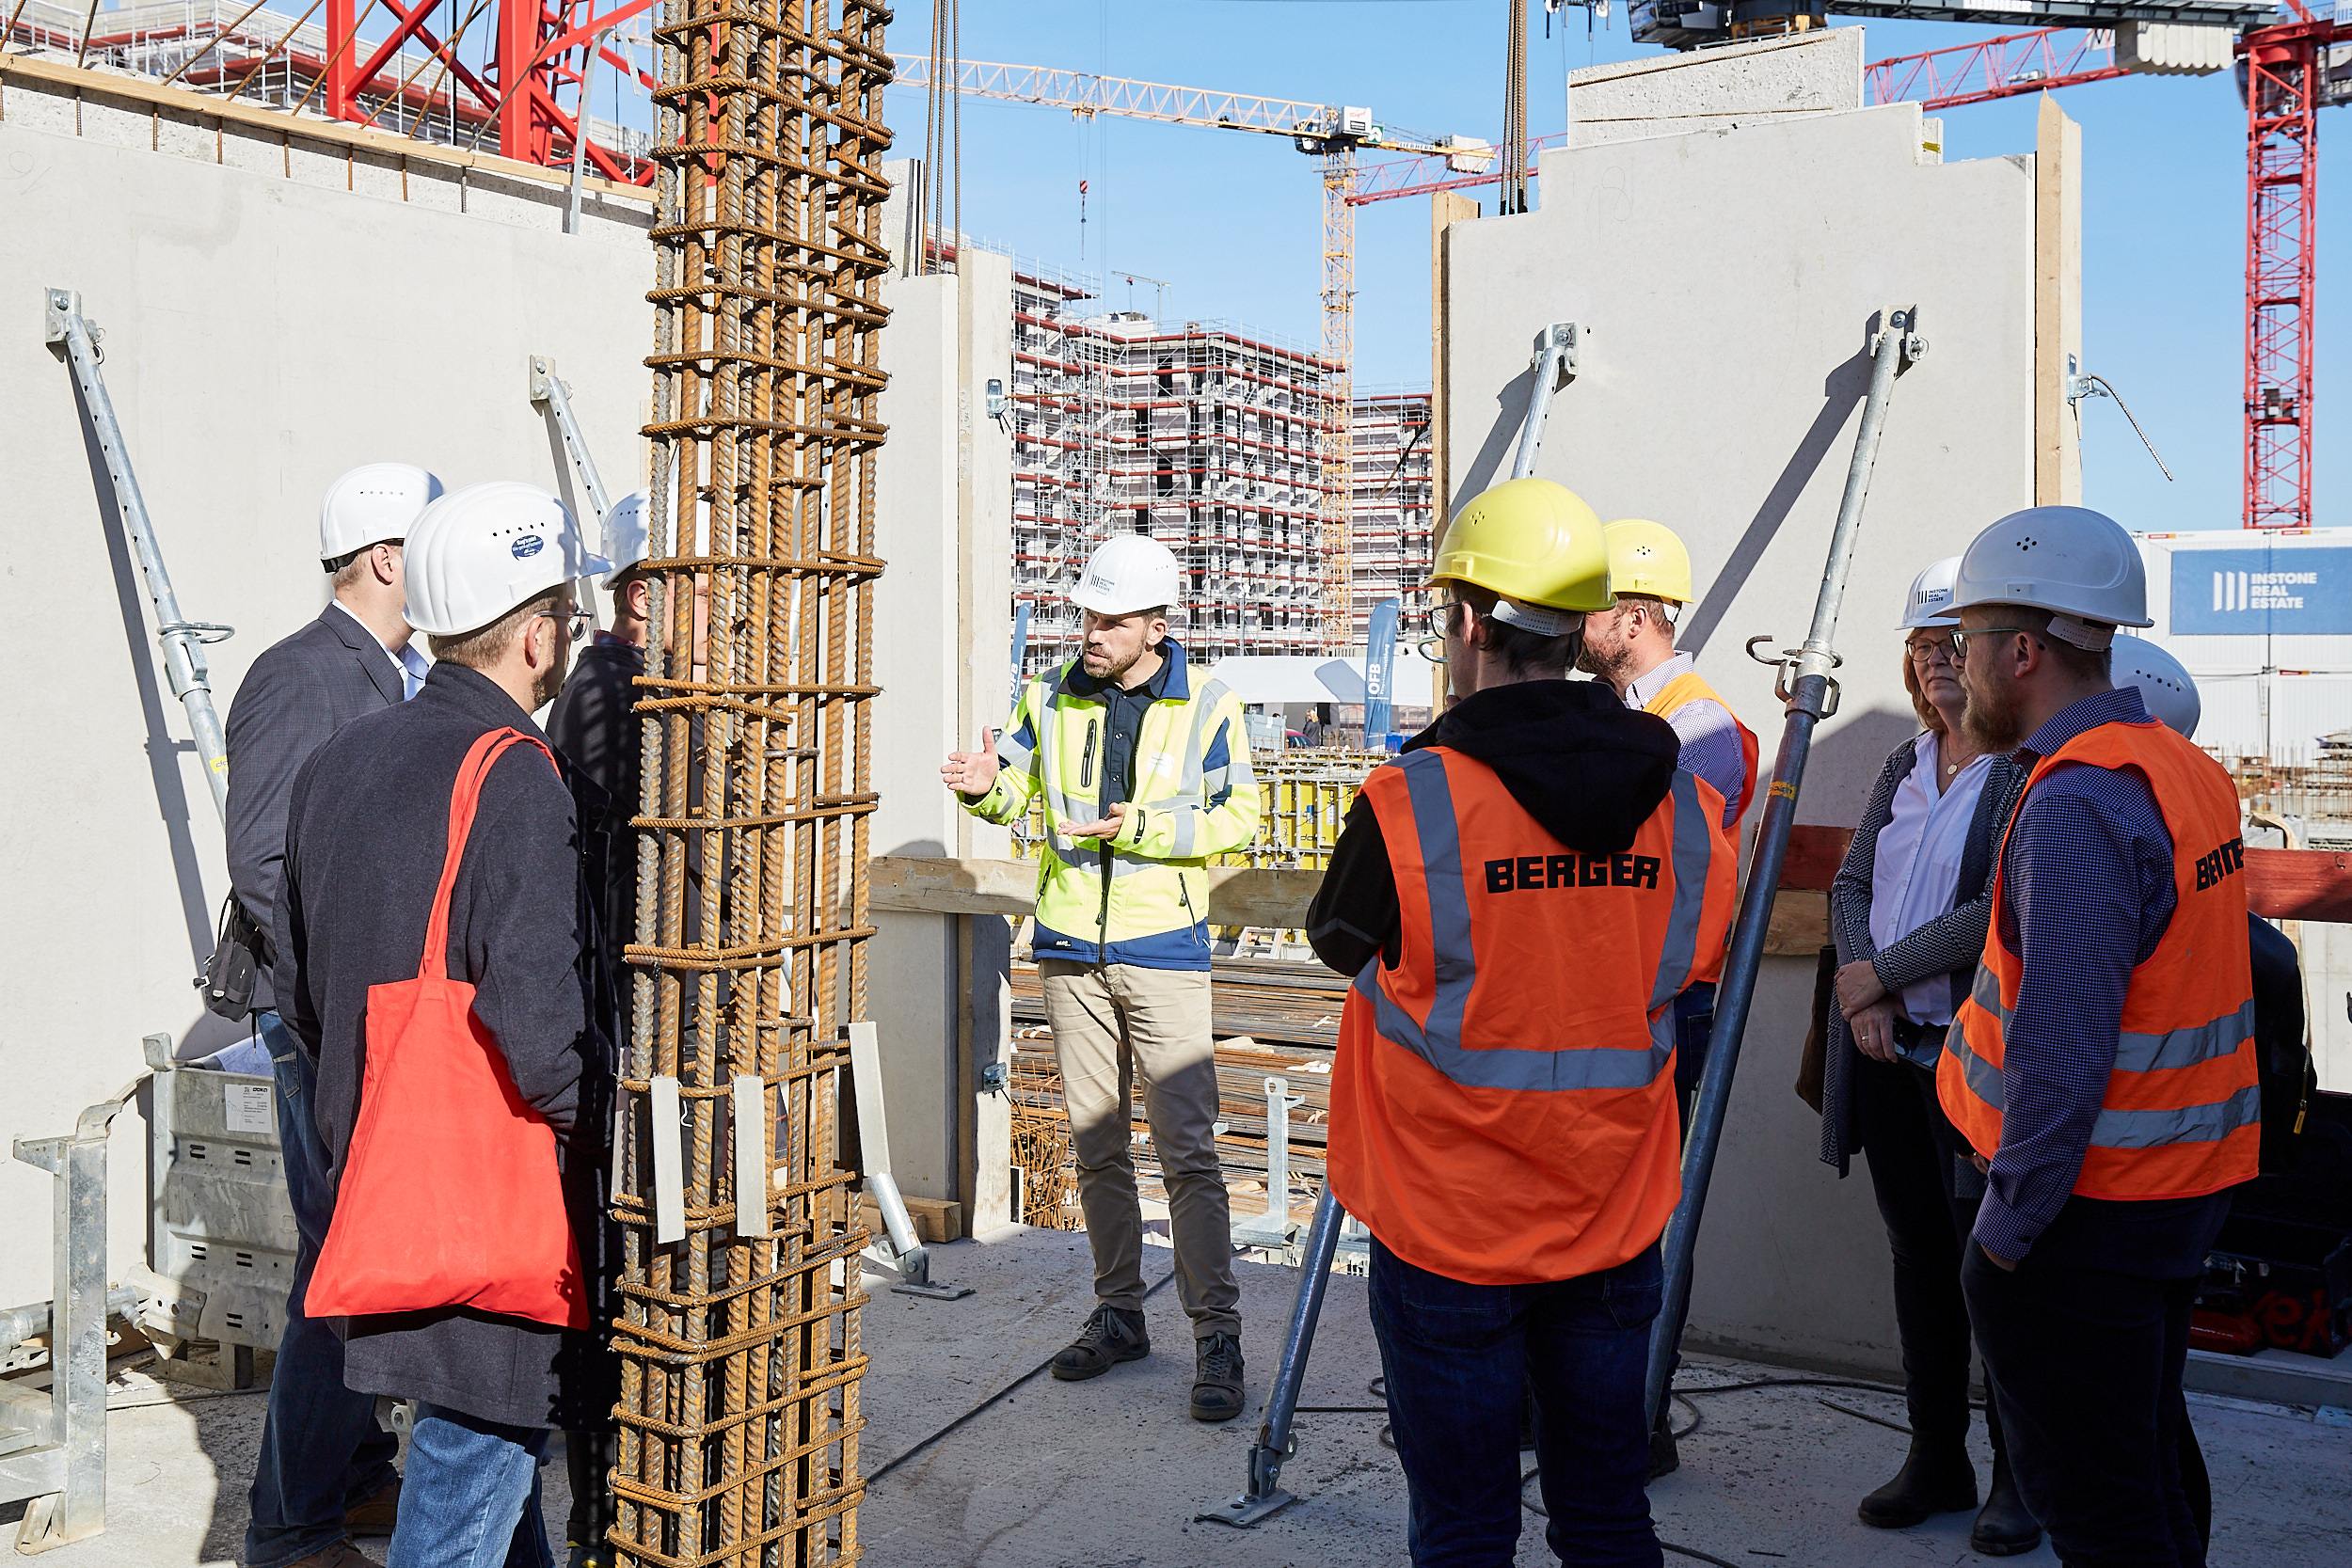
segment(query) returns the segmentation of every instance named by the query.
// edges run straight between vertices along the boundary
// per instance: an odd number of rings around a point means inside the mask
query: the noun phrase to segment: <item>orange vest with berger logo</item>
[[[1345,999],[1333,1080],[1328,1169],[1333,1194],[1400,1259],[1473,1285],[1551,1282],[1608,1269],[1640,1255],[1660,1237],[1680,1194],[1678,1117],[1672,1090],[1675,995],[1720,974],[1733,908],[1736,851],[1722,829],[1723,798],[1682,769],[1627,852],[1591,857],[1568,850],[1520,806],[1488,766],[1445,748],[1423,748],[1375,770],[1363,787],[1386,841],[1401,912],[1400,961],[1391,971],[1375,956]]]
[[[1730,714],[1740,739],[1745,769],[1743,784],[1730,819],[1735,825],[1744,815],[1753,799],[1760,756],[1758,737],[1739,721],[1730,706],[1697,673],[1686,671],[1671,679],[1645,706],[1644,711],[1666,719],[1681,707],[1698,700],[1713,701]]]
[[[2254,1177],[2260,1139],[2260,1101],[2238,798],[2229,777],[2213,759],[2162,724],[2110,722],[2088,730],[2039,763],[2028,779],[2010,830],[2043,777],[2064,762],[2137,770],[2147,779],[2174,846],[2176,907],[2156,949],[2130,975],[2122,1007],[2119,1050],[2074,1193],[2092,1198],[2151,1200],[2202,1196]],[[2018,996],[2023,962],[2000,939],[2008,892],[1996,868],[1989,938],[1973,991],[1948,1033],[1938,1072],[1939,1101],[1960,1132],[1988,1160],[1997,1152],[2002,1135],[2004,1034]]]

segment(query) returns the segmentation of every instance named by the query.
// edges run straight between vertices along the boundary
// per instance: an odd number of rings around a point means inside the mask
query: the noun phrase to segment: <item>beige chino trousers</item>
[[[1147,1119],[1168,1193],[1179,1296],[1198,1338],[1239,1331],[1229,1202],[1213,1132],[1219,1106],[1211,1026],[1211,974],[1205,971],[1169,971],[1124,965],[1094,966],[1049,958],[1039,964],[1073,1137],[1080,1196],[1093,1257],[1098,1301],[1132,1312],[1143,1308],[1142,1227],[1131,1142],[1131,1072],[1142,1074]]]

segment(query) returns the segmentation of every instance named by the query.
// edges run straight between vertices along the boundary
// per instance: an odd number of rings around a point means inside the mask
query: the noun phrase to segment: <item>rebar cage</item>
[[[844,1025],[865,1014],[870,667],[880,334],[882,240],[885,10],[870,0],[667,0],[659,28],[655,309],[650,649],[639,689],[645,780],[636,825],[640,885],[613,1189],[624,1245],[614,1342],[623,1363],[613,1547],[624,1565],[800,1567],[857,1560],[861,1227],[835,1153]]]

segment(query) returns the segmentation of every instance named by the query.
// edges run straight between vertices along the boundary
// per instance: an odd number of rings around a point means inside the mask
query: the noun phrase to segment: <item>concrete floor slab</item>
[[[1304,1414],[1285,1480],[1301,1499],[1252,1532],[1193,1520],[1200,1506],[1240,1489],[1297,1276],[1284,1268],[1238,1264],[1251,1408],[1233,1423],[1209,1428],[1186,1418],[1191,1336],[1173,1287],[1159,1288],[1147,1304],[1154,1354],[1083,1385],[1022,1379],[1074,1334],[1091,1305],[1091,1264],[1082,1234],[1015,1228],[932,1250],[934,1277],[975,1286],[975,1295],[951,1303],[891,1295],[875,1275],[862,1332],[874,1363],[862,1387],[862,1465],[872,1480],[860,1517],[861,1538],[874,1568],[1313,1568],[1405,1563],[1406,1489],[1375,1413]],[[1860,1389],[1786,1385],[1791,1370],[1693,1355],[1678,1380],[1688,1389],[1772,1379],[1779,1387],[1698,1396],[1678,1408],[1683,1468],[1650,1488],[1661,1539],[1724,1562],[1841,1568],[1972,1563],[1965,1513],[1899,1533],[1869,1530],[1854,1520],[1854,1502],[1894,1471],[1905,1446],[1899,1396]],[[265,1399],[182,1389],[134,1370],[116,1378],[107,1532],[50,1558],[57,1568],[177,1568],[235,1562]],[[2341,1562],[2352,1525],[2352,1441],[2307,1409],[2195,1395],[2191,1403],[2215,1482],[2217,1565],[2306,1568]],[[1362,1278],[1333,1277],[1301,1403],[1365,1406],[1378,1370]],[[559,1528],[568,1503],[560,1454],[545,1472],[547,1514]],[[1552,1561],[1532,1510],[1516,1560],[1526,1568]],[[1147,1278],[1164,1280],[1170,1255],[1146,1251]],[[2047,1547],[2013,1561],[2025,1568],[2057,1561]],[[1990,1466],[1979,1432],[1975,1440],[1980,1472]]]

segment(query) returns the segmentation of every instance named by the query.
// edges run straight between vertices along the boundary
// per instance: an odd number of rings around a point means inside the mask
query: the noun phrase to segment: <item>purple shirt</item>
[[[2073,1193],[2112,1070],[2130,973],[2153,955],[2175,910],[2174,848],[2152,789],[2137,771],[2068,763],[2054,769],[2025,795],[2004,849],[1999,923],[1991,936],[2021,958],[2020,984],[2003,1045],[2004,1110],[2001,1139],[1973,1234],[1989,1252],[2011,1260],[2023,1258]],[[2019,750],[2016,760],[2029,770],[2076,736],[2104,723],[2147,720],[2138,690],[2128,687],[2083,699],[2050,718]]]

